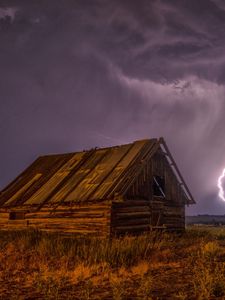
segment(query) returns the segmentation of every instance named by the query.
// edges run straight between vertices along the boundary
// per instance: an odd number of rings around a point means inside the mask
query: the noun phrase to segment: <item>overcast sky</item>
[[[38,0],[16,1],[0,0],[0,190],[38,156],[50,153],[72,152],[89,148],[121,144],[144,138],[164,137],[197,203],[187,210],[188,214],[210,213],[225,214],[225,203],[218,198],[217,179],[225,165],[225,0],[217,0],[72,0],[44,1]]]

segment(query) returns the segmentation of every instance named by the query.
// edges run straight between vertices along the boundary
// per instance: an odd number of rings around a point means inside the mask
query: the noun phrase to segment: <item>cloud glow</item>
[[[16,13],[17,13],[18,9],[19,8],[13,7],[8,7],[4,8],[0,8],[0,19],[5,19],[6,17],[10,17],[12,23],[14,21]]]

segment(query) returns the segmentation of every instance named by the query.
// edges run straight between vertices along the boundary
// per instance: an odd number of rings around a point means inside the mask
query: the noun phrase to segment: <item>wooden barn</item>
[[[110,236],[128,233],[133,234],[139,233],[157,228],[169,230],[185,230],[185,205],[196,203],[193,198],[179,171],[173,158],[163,138],[136,141],[130,144],[67,154],[41,156],[36,160],[0,193],[0,229],[12,229],[37,228],[41,230],[86,235]]]

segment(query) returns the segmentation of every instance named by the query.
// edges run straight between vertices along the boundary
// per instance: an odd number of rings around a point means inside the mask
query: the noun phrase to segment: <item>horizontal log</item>
[[[107,210],[111,208],[111,205],[99,205],[92,204],[88,205],[76,205],[69,206],[71,205],[64,206],[60,206],[55,208],[53,207],[44,207],[40,210],[43,211],[50,211],[61,212],[70,210],[71,211],[89,211],[90,209],[94,211],[97,210],[101,210],[99,211],[106,210]]]
[[[61,229],[57,228],[42,228],[35,226],[30,226],[29,228],[36,229],[37,229],[44,232],[55,233],[73,235],[73,236],[76,235],[83,236],[90,235],[92,238],[93,236],[100,237],[105,237],[109,236],[109,230],[107,231],[102,231],[104,230],[99,231],[87,230],[82,229],[66,228]],[[1,228],[2,231],[12,231],[27,230],[27,228],[28,227],[23,226],[19,226],[15,227],[16,226],[8,227],[10,226]]]
[[[112,206],[113,208],[117,207],[115,208],[120,208],[130,206],[149,206],[149,201],[141,200],[126,200],[126,201],[119,203],[113,203]]]
[[[1,230],[4,229],[8,228],[9,229],[17,229],[26,228],[24,229],[31,228],[36,228],[41,229],[54,228],[60,230],[68,229],[75,230],[89,230],[93,232],[94,231],[109,231],[109,225],[104,225],[100,224],[96,225],[97,224],[90,225],[80,224],[82,225],[76,224],[65,224],[59,223],[61,224],[53,223],[44,224],[42,223],[28,223],[30,224],[20,222],[20,223],[15,224],[9,223],[2,224],[1,229]]]
[[[8,222],[8,219],[4,218],[6,219],[1,219],[0,221],[0,225],[5,224],[9,223]]]
[[[13,221],[9,221],[0,223],[3,226],[12,226],[16,227],[21,225],[28,226],[40,226],[44,227],[49,226],[58,226],[75,227],[73,228],[81,226],[91,228],[98,227],[108,227],[111,225],[108,223],[80,223],[62,222],[44,222],[31,220],[33,221],[27,220],[17,220]]]
[[[126,234],[131,235],[140,235],[144,233],[145,232],[149,232],[150,230],[150,228],[138,228],[140,229],[126,230],[118,230],[111,232],[111,235],[114,236],[119,236],[128,235]]]
[[[28,223],[29,222],[25,219],[21,219],[23,220],[7,220],[7,223],[10,224],[14,225],[16,224],[20,225],[18,224],[24,224],[24,225]]]
[[[150,223],[150,218],[141,218],[137,219],[127,219],[113,220],[112,225],[113,226],[117,227],[120,226],[126,226],[131,225],[129,226],[138,225],[145,225],[143,224],[149,225]]]
[[[2,219],[3,217],[3,219],[7,218],[8,220],[9,216],[9,213],[0,213],[0,219]]]
[[[89,218],[99,218],[108,217],[110,216],[110,212],[103,212],[93,213],[90,209],[90,213],[84,212],[75,212],[77,213],[72,212],[56,213],[52,214],[46,213],[30,213],[26,214],[26,218],[44,218],[42,219],[51,218]]]
[[[115,226],[114,229],[116,231],[128,231],[143,230],[148,230],[150,229],[150,225],[135,225],[133,226]]]
[[[66,229],[63,231],[55,229],[43,229],[40,231],[51,233],[56,233],[65,235],[65,234],[69,236],[72,235],[74,238],[74,236],[78,236],[97,237],[108,237],[109,235],[109,233],[107,232],[97,232],[82,230],[74,230]]]
[[[155,225],[151,226],[151,229],[166,229],[166,226],[165,225],[157,226],[153,226]]]
[[[138,218],[149,217],[151,216],[151,212],[150,211],[147,211],[143,212],[131,212],[117,213],[117,211],[113,217],[113,218],[120,220],[118,219],[123,219]]]
[[[25,219],[31,223],[41,223],[45,224],[50,223],[57,223],[82,224],[94,224],[98,223],[101,224],[105,224],[109,223],[109,219],[105,218],[84,218],[86,219],[78,218],[58,218],[40,219],[35,218],[31,219]],[[16,221],[11,221],[14,222]]]
[[[94,203],[86,204],[87,203],[80,205],[68,205],[70,204],[63,206],[62,205],[55,207],[57,206],[50,205],[52,206],[44,206],[40,208],[36,205],[26,205],[24,204],[23,206],[13,207],[13,210],[17,210],[21,211],[21,210],[29,212],[38,212],[63,211],[69,211],[67,210],[74,211],[81,211],[79,210],[85,211],[85,210],[89,211],[90,209],[95,210],[106,210],[111,208],[111,204],[110,203],[106,204],[99,203],[97,204]],[[2,210],[2,212],[7,212],[12,209],[10,208]]]
[[[150,211],[150,207],[148,206],[128,206],[120,208],[116,207],[112,210],[115,211],[116,213],[131,212],[129,213],[136,212],[143,212]]]
[[[163,198],[163,200],[160,196],[159,198],[153,198],[153,200],[150,200],[149,203],[153,205],[155,204],[156,205],[164,205],[167,200],[168,202],[168,200]]]
[[[14,226],[16,225],[11,225],[11,226],[9,225],[5,226],[1,226],[1,231],[4,230],[25,230],[29,228],[28,226],[20,224],[21,225]]]
[[[163,210],[161,209],[153,208],[155,209],[151,209],[150,211],[152,214],[156,214],[157,213],[161,215],[163,215]]]
[[[39,228],[56,228],[60,230],[66,228],[68,228],[76,230],[88,230],[92,231],[105,230],[105,231],[109,228],[106,226],[100,226],[102,225],[96,226],[91,226],[79,225],[75,226],[63,224],[30,224],[31,226],[34,225]]]
[[[76,230],[88,230],[94,232],[101,232],[103,231],[106,232],[111,230],[107,227],[100,227],[77,226],[64,226],[60,225],[50,226],[51,225],[42,226],[40,223],[39,225],[35,224],[32,224],[27,227],[28,228],[32,228],[34,227],[41,230],[42,229],[56,229],[60,231],[60,230],[64,231],[65,229]]]
[[[109,231],[109,226],[107,227],[108,226],[103,227],[105,226],[67,226],[64,224],[44,224],[46,225],[40,224],[29,224],[29,226],[27,228],[37,227],[35,228],[43,229],[54,228],[60,230],[68,229],[75,230],[89,230],[94,232],[95,231]]]
[[[84,219],[90,219],[90,218],[92,219],[97,218],[101,219],[102,218],[106,218],[108,217],[109,219],[110,214],[102,213],[94,214],[90,214],[92,213],[88,214],[87,213],[85,214],[80,213],[74,214],[76,213],[68,214],[70,213],[67,213],[63,214],[53,214],[48,217],[53,218],[70,218],[81,219],[79,218]]]
[[[183,208],[184,210],[185,206],[186,205],[182,205],[179,203],[175,203],[171,201],[172,202],[166,201],[165,203],[165,207],[166,206],[173,208]]]

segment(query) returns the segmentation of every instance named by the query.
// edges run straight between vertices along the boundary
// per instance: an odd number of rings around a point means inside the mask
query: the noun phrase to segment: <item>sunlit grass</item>
[[[225,245],[225,228],[187,228],[184,234],[173,234],[154,232],[136,237],[126,236],[122,238],[106,239],[94,238],[68,237],[36,231],[0,232],[0,282],[4,283],[0,286],[0,297],[12,285],[17,286],[18,299],[26,289],[31,289],[34,295],[34,300],[38,295],[46,299],[71,299],[102,299],[107,296],[116,299],[126,299],[132,296],[138,299],[156,299],[158,294],[165,298],[167,294],[176,299],[190,299],[191,295],[197,299],[210,299],[214,297],[225,297]]]

